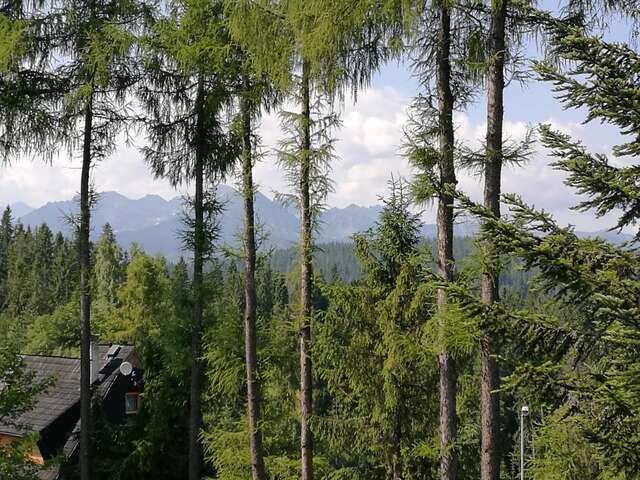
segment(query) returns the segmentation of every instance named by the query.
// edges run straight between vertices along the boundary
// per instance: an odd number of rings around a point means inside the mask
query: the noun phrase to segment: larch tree
[[[263,109],[271,107],[277,100],[277,90],[274,82],[269,80],[269,75],[274,73],[276,61],[271,64],[263,58],[268,54],[264,46],[271,45],[278,36],[273,26],[277,29],[278,22],[271,22],[269,11],[264,11],[260,5],[248,2],[226,1],[225,6],[225,17],[230,35],[237,43],[239,63],[238,104],[237,123],[241,139],[240,174],[244,213],[243,242],[244,268],[244,336],[247,406],[247,414],[252,480],[266,480],[266,474],[263,447],[263,434],[261,424],[261,392],[257,353],[257,313],[256,266],[258,245],[256,235],[255,195],[256,189],[253,177],[253,169],[259,155],[258,148],[259,139],[256,133],[258,122]]]
[[[286,11],[291,25],[300,74],[296,98],[300,105],[300,114],[283,114],[285,130],[297,137],[294,143],[284,143],[281,153],[282,162],[296,191],[296,199],[300,213],[300,318],[299,343],[300,365],[301,459],[302,480],[313,479],[313,433],[309,422],[313,413],[313,383],[311,355],[313,307],[312,308],[314,232],[318,226],[318,216],[333,186],[329,176],[334,147],[332,130],[340,125],[339,117],[332,111],[335,100],[343,98],[343,91],[350,89],[355,98],[359,89],[367,85],[372,75],[393,50],[390,44],[399,37],[398,19],[402,18],[398,2],[371,3],[366,1],[352,2],[328,2],[320,0],[315,2],[290,2]]]
[[[230,106],[237,81],[236,65],[230,52],[227,32],[223,19],[223,2],[204,0],[170,2],[167,16],[156,23],[148,39],[146,62],[148,83],[141,88],[139,93],[148,115],[147,128],[149,145],[143,149],[146,160],[156,176],[166,178],[175,186],[193,183],[195,192],[191,200],[191,211],[186,219],[187,229],[184,235],[185,245],[193,254],[191,349],[190,353],[189,450],[188,475],[189,480],[199,480],[202,475],[202,448],[200,438],[202,423],[202,397],[203,387],[202,344],[206,295],[203,283],[204,263],[211,253],[216,234],[215,216],[220,212],[220,205],[211,186],[222,179],[232,166],[238,156],[238,141],[225,124],[225,114]]]
[[[287,1],[283,2],[229,2],[233,7],[234,20],[231,24],[231,33],[250,57],[253,71],[259,75],[264,75],[280,92],[287,92],[300,106],[300,113],[282,112],[283,126],[289,137],[280,150],[281,162],[286,171],[295,194],[285,197],[297,204],[300,214],[300,317],[299,340],[300,365],[301,469],[303,478],[313,478],[313,440],[309,422],[313,407],[310,347],[312,310],[311,303],[312,278],[313,232],[317,222],[317,215],[330,188],[328,173],[333,147],[330,132],[337,124],[337,116],[326,111],[333,98],[347,86],[353,87],[354,93],[368,82],[371,75],[383,60],[388,49],[384,42],[388,30],[382,27],[393,24],[387,18],[397,13],[396,2],[385,2],[384,8],[368,1],[348,2],[332,2],[324,1],[308,2]],[[252,218],[248,209],[246,218]],[[256,458],[252,450],[253,463]]]
[[[484,178],[484,204],[495,216],[500,217],[500,193],[503,145],[504,92],[505,85],[504,72],[506,49],[505,35],[508,0],[498,0],[491,3],[487,82],[487,115],[486,154]],[[499,476],[498,436],[500,427],[499,418],[499,399],[497,391],[499,384],[499,372],[495,356],[496,352],[495,341],[491,333],[487,332],[482,336],[480,349],[481,363],[480,405],[481,417],[481,447],[480,464],[481,480],[497,480]],[[481,299],[488,305],[492,305],[499,297],[499,274],[493,262],[481,275]],[[488,259],[495,257],[495,252],[488,252]],[[490,243],[487,248],[492,249]]]
[[[475,20],[473,12],[465,2],[454,2],[439,0],[427,4],[410,31],[410,54],[416,75],[425,91],[415,98],[406,130],[406,153],[416,172],[413,188],[414,199],[420,204],[437,198],[436,237],[436,266],[443,284],[453,282],[455,274],[453,248],[454,211],[452,191],[457,183],[455,162],[457,154],[454,130],[453,112],[470,101],[477,75],[474,65],[478,62],[483,25]],[[440,407],[440,479],[450,480],[458,477],[457,426],[457,376],[456,361],[445,342],[438,356]],[[456,321],[456,314],[448,305],[446,289],[440,288],[437,294],[438,313],[434,316],[443,334],[447,332],[448,324]]]
[[[131,88],[138,79],[135,60],[136,34],[148,11],[144,4],[125,0],[94,0],[86,1],[67,0],[60,2],[52,2],[50,8],[60,20],[53,51],[61,60],[55,72],[64,79],[64,108],[61,114],[72,130],[65,143],[71,153],[79,147],[81,154],[79,213],[76,223],[80,281],[79,291],[80,295],[81,357],[80,415],[81,419],[80,440],[80,476],[82,480],[91,479],[91,406],[92,388],[90,378],[91,308],[91,249],[90,244],[91,208],[96,198],[91,185],[91,173],[94,166],[114,151],[117,138],[129,121],[127,107],[131,94]]]
[[[52,8],[49,1],[33,2],[18,0],[5,0],[0,3],[0,118],[0,152],[3,164],[10,163],[23,156],[38,155],[47,161],[51,160],[68,133],[68,124],[60,113],[65,85],[65,78],[52,69],[50,62],[52,51],[57,45],[59,12]]]
[[[244,74],[242,80],[242,88],[239,111],[242,141],[241,168],[243,201],[244,205],[244,236],[243,234],[245,268],[244,273],[244,290],[245,298],[244,321],[245,349],[245,362],[247,389],[247,409],[250,440],[251,466],[253,480],[266,480],[260,420],[260,386],[258,370],[256,321],[257,314],[256,271],[257,248],[256,241],[255,194],[253,175],[253,168],[256,157],[255,153],[253,123],[257,112],[252,87],[252,78]]]

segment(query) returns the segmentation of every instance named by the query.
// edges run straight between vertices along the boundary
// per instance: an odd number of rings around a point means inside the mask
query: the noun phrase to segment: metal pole
[[[524,418],[529,412],[528,406],[524,405],[521,409],[520,422],[520,480],[525,480],[525,449],[524,426]]]

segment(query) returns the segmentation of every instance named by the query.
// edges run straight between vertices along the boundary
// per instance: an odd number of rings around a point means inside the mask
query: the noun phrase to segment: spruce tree
[[[525,268],[539,270],[540,286],[562,309],[511,312],[506,306],[496,306],[492,314],[506,323],[505,334],[526,353],[513,373],[505,379],[505,387],[547,411],[532,467],[543,478],[563,465],[562,475],[574,477],[586,470],[581,454],[590,452],[589,472],[602,477],[635,476],[637,469],[637,403],[630,393],[637,388],[636,364],[638,360],[634,344],[637,333],[635,314],[637,307],[637,253],[623,246],[615,246],[596,238],[579,238],[572,227],[561,227],[547,212],[536,210],[515,195],[504,195],[502,199],[512,215],[509,221],[499,219],[492,211],[461,196],[463,205],[485,221],[483,237],[492,240],[501,252],[521,257]],[[640,120],[634,107],[638,100],[637,67],[640,63],[636,51],[624,45],[609,43],[589,35],[571,19],[557,20],[544,13],[538,18],[550,34],[552,54],[567,62],[565,71],[549,63],[538,63],[535,68],[542,80],[550,82],[562,103],[568,108],[585,108],[588,121],[600,120],[619,127],[625,142],[613,148],[614,155],[632,159],[639,153],[637,136]],[[541,128],[541,141],[551,152],[554,167],[567,174],[566,183],[587,197],[575,207],[604,217],[617,210],[621,212],[613,229],[629,228],[638,221],[636,167],[616,167],[604,154],[593,154],[581,143],[545,124]],[[561,440],[570,438],[576,447],[572,451],[562,450]]]
[[[13,220],[11,210],[8,205],[3,212],[0,222],[0,308],[5,308],[6,288],[8,273],[9,250],[13,239]]]
[[[51,283],[53,256],[53,234],[47,225],[43,224],[35,230],[34,237],[32,262],[31,267],[30,283],[31,297],[29,303],[28,310],[33,314],[38,315],[52,312],[55,307],[55,300],[52,295],[51,287]]]
[[[95,299],[96,303],[108,306],[115,306],[117,302],[117,296],[118,288],[123,281],[125,265],[124,262],[124,254],[117,241],[111,225],[108,223],[103,226],[102,233],[95,245],[94,250],[94,283]]]
[[[33,235],[30,228],[25,229],[23,225],[19,223],[15,226],[14,235],[14,239],[9,250],[9,256],[6,289],[6,308],[12,315],[19,316],[26,313],[30,298],[30,293],[31,267],[33,259]]]

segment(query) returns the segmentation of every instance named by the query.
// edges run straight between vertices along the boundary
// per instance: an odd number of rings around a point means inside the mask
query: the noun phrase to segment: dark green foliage
[[[638,287],[638,252],[625,246],[617,247],[600,240],[578,238],[571,227],[561,228],[548,213],[531,208],[515,195],[506,195],[503,199],[511,214],[510,222],[500,221],[485,209],[460,196],[461,203],[486,221],[486,235],[494,240],[500,253],[519,256],[525,268],[539,270],[539,288],[556,300],[536,302],[534,296],[528,299],[523,310],[514,311],[495,309],[486,316],[497,325],[503,325],[514,346],[511,356],[513,371],[505,380],[505,388],[514,392],[546,416],[537,440],[537,457],[532,466],[539,478],[637,478],[639,438],[638,433],[640,407],[633,392],[638,392]],[[587,107],[589,120],[598,119],[618,125],[624,133],[635,132],[634,117],[636,110],[617,111],[618,106],[637,103],[637,57],[633,51],[586,35],[581,30],[551,20],[547,25],[553,35],[553,47],[562,58],[575,61],[577,66],[565,74],[546,66],[538,65],[541,77],[556,84],[561,99],[568,107]],[[623,211],[615,229],[632,225],[637,217],[634,167],[620,169],[610,166],[605,156],[591,154],[579,143],[545,125],[542,129],[542,140],[556,158],[555,167],[569,174],[567,183],[589,197],[577,207],[603,216],[618,208]],[[634,139],[615,150],[617,154],[637,156],[637,143]],[[574,449],[562,448],[562,442],[573,441]]]
[[[96,407],[90,462],[96,480],[212,478],[223,480],[246,480],[251,474],[243,329],[244,273],[238,259],[215,258],[216,217],[223,209],[211,188],[229,174],[243,151],[259,157],[257,136],[245,130],[266,110],[281,107],[285,97],[302,104],[294,113],[280,111],[287,136],[277,153],[294,193],[280,196],[301,205],[302,246],[258,256],[256,272],[257,382],[261,391],[260,430],[268,479],[299,479],[301,450],[306,459],[301,476],[329,480],[433,480],[457,462],[459,480],[477,479],[480,442],[480,336],[492,333],[499,353],[502,479],[516,478],[518,411],[524,401],[531,407],[528,460],[533,479],[639,479],[640,451],[640,258],[635,247],[582,238],[514,195],[504,196],[508,222],[458,193],[457,202],[484,222],[479,238],[452,238],[453,215],[440,218],[440,272],[436,270],[433,240],[421,238],[420,217],[409,203],[438,200],[449,215],[457,165],[478,171],[491,152],[471,152],[453,141],[452,111],[465,108],[486,79],[488,3],[475,1],[418,2],[402,0],[304,1],[179,0],[166,2],[117,0],[0,2],[0,152],[4,163],[28,152],[50,159],[61,145],[73,152],[84,141],[83,235],[71,241],[43,226],[29,228],[14,223],[8,208],[0,220],[0,417],[4,422],[28,408],[41,388],[22,367],[19,353],[79,354],[79,297],[91,302],[91,321],[83,309],[85,348],[90,326],[103,342],[134,344],[144,367],[144,394],[139,415],[125,426],[109,424]],[[581,14],[561,20],[533,10],[527,2],[509,1],[507,50],[524,38],[518,22],[549,33],[551,62],[534,65],[539,78],[551,84],[566,108],[586,108],[587,121],[599,120],[619,128],[624,140],[612,153],[629,166],[620,166],[546,125],[539,130],[556,166],[584,199],[576,208],[604,218],[620,214],[614,229],[633,228],[640,218],[640,170],[632,162],[640,155],[639,58],[634,46],[607,43],[583,30],[600,8],[627,13],[637,29],[637,1],[571,1],[566,10]],[[334,157],[337,100],[366,86],[382,62],[407,52],[421,89],[411,107],[404,152],[418,172],[409,191],[403,181],[393,182],[377,225],[345,244],[314,245],[313,230],[331,187],[330,164]],[[113,152],[140,109],[148,142],[142,151],[154,175],[168,179],[173,186],[197,183],[184,239],[195,260],[171,265],[136,248],[125,254],[108,224],[95,244],[89,243],[90,167]],[[38,468],[24,461],[36,438],[0,446],[0,477],[33,480]],[[500,293],[495,302],[481,302],[479,276],[500,271]],[[503,145],[502,162],[520,163],[531,150],[531,136],[519,145]],[[457,386],[443,404],[456,405],[445,415],[439,411],[441,379]],[[504,59],[517,80],[522,59],[514,49]],[[82,250],[83,291],[76,251]],[[240,99],[246,116],[237,118]],[[495,251],[486,256],[489,239]],[[304,268],[296,268],[301,251]]]

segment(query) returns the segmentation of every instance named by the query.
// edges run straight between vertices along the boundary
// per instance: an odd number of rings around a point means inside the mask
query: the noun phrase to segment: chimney
[[[97,339],[96,337],[92,336],[90,344],[90,380],[91,386],[97,381],[98,377],[98,373],[100,369],[100,359],[99,359]]]

